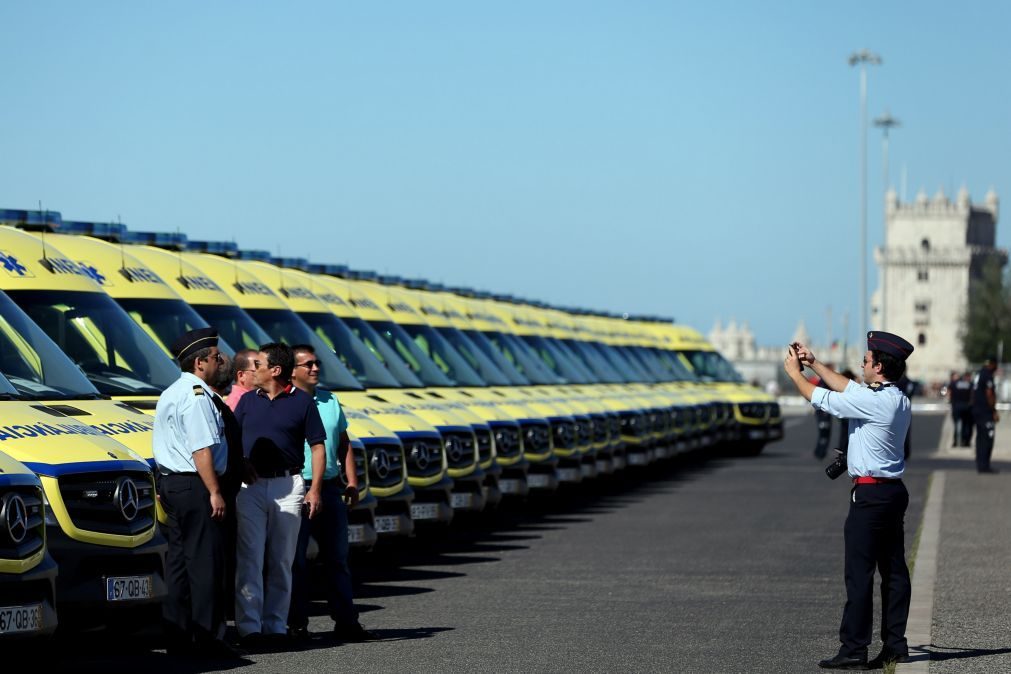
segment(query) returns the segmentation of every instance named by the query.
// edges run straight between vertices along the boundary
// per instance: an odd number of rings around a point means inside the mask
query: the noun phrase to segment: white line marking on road
[[[926,649],[932,642],[931,636],[934,595],[945,479],[945,471],[935,471],[932,476],[930,489],[925,506],[923,520],[915,562],[910,610],[906,631],[912,662],[897,665],[896,672],[928,674],[930,655]]]

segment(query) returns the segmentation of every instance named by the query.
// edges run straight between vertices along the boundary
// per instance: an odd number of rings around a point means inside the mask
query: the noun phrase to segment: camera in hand
[[[847,453],[837,449],[835,451],[837,455],[834,461],[825,468],[825,472],[828,477],[833,480],[837,479],[838,477],[847,472]]]
[[[804,369],[804,364],[799,355],[800,345],[798,342],[794,342],[789,345],[793,348],[796,355],[796,360],[799,368],[802,373]]]

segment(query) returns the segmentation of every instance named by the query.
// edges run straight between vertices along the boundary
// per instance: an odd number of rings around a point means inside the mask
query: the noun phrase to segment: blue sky
[[[764,2],[742,3],[596,2],[48,2],[0,6],[0,82],[6,95],[0,109],[0,208],[53,208],[69,219],[120,220],[133,229],[180,230],[193,238],[235,239],[241,246],[589,307],[670,315],[708,331],[716,318],[747,320],[763,344],[786,342],[800,318],[817,339],[825,334],[828,307],[839,322],[848,310],[853,338],[858,324],[859,75],[845,60],[863,46],[881,53],[885,64],[870,71],[870,117],[889,109],[904,125],[892,133],[892,183],[906,166],[909,200],[920,187],[954,193],[963,183],[978,202],[990,187],[1011,198],[1011,149],[1010,6],[1005,3],[879,2]],[[869,146],[870,240],[881,241],[882,186],[880,134],[872,130]],[[1008,246],[1010,225],[998,226],[999,244]],[[870,290],[877,285],[872,257]]]

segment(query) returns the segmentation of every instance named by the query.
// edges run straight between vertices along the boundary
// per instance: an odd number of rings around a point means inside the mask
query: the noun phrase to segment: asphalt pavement
[[[787,438],[754,458],[720,457],[682,460],[567,490],[431,536],[355,558],[356,596],[364,624],[383,638],[379,642],[340,645],[328,638],[324,603],[317,602],[310,629],[318,633],[310,644],[291,651],[255,654],[229,668],[250,671],[569,671],[814,672],[818,661],[836,653],[838,626],[844,601],[842,529],[850,487],[844,478],[830,482],[813,456],[814,420],[805,412],[787,419]],[[934,608],[935,623],[930,671],[1011,671],[1009,617],[1008,473],[978,477],[962,457],[933,457],[942,432],[943,414],[917,414],[913,453],[906,477],[911,499],[906,521],[907,552],[911,552],[932,471],[945,470],[946,481]],[[131,639],[110,631],[57,639],[53,664],[85,671],[142,667],[147,672],[218,671],[224,664],[173,659],[158,650],[159,636],[151,631]]]

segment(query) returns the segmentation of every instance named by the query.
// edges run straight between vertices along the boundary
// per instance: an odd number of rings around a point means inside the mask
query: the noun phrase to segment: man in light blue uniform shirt
[[[848,472],[853,481],[849,512],[844,529],[847,600],[840,629],[841,646],[836,657],[819,662],[820,667],[834,669],[865,669],[908,659],[908,646],[905,636],[911,590],[909,575],[904,553],[904,515],[910,498],[901,478],[904,471],[904,443],[911,419],[910,401],[895,384],[905,372],[905,362],[913,350],[912,345],[896,335],[877,331],[868,333],[863,368],[864,388],[820,362],[808,348],[801,344],[791,345],[783,368],[802,394],[814,408],[847,420],[849,425]],[[881,575],[882,615],[882,651],[872,662],[867,659],[873,621],[873,586],[875,567]],[[801,363],[815,371],[829,388],[817,388],[803,377]]]
[[[168,519],[165,529],[167,538],[166,575],[169,593],[162,608],[171,651],[184,653],[194,651],[210,655],[235,655],[222,641],[225,602],[229,595],[224,586],[225,560],[224,520],[226,505],[219,482],[227,467],[228,448],[224,435],[222,417],[212,400],[213,393],[208,384],[222,363],[216,330],[207,328],[187,332],[173,343],[172,350],[182,370],[181,376],[160,395],[156,408],[153,432],[153,453],[157,463],[159,498]]]
[[[298,641],[310,638],[308,627],[310,576],[306,555],[310,534],[317,542],[321,561],[324,567],[326,597],[331,618],[334,622],[333,634],[340,641],[368,641],[377,637],[360,625],[353,600],[349,561],[348,510],[358,503],[358,488],[354,457],[347,433],[348,423],[340,404],[332,393],[318,388],[321,363],[317,358],[313,346],[296,344],[292,349],[296,360],[291,380],[294,385],[313,396],[326,432],[325,449],[326,463],[321,494],[323,506],[316,518],[303,517],[292,573],[292,595],[288,618],[289,634]],[[308,486],[312,480],[311,472],[304,472],[304,477]],[[340,478],[342,470],[347,483],[346,487]],[[307,459],[310,450],[305,448]]]

